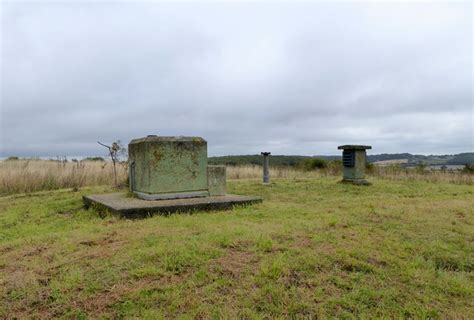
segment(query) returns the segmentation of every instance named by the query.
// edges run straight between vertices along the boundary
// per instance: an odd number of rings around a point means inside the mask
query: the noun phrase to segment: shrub
[[[472,164],[465,164],[465,166],[462,171],[466,173],[474,174],[474,163],[470,163]]]
[[[373,163],[366,162],[366,171],[369,173],[373,173],[375,171],[375,167]]]
[[[307,171],[311,171],[317,169],[324,169],[328,167],[328,164],[326,160],[318,158],[313,158],[309,159],[305,159],[300,161],[297,165],[297,167],[303,170]]]

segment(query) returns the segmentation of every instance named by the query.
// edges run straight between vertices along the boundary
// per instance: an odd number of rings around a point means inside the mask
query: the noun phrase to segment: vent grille
[[[355,152],[353,151],[343,151],[343,156],[342,160],[344,168],[345,167],[354,167],[355,157]]]

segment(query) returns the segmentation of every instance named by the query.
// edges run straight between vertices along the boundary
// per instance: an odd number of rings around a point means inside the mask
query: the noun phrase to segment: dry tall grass
[[[384,179],[399,180],[418,180],[430,182],[443,182],[473,185],[474,183],[474,174],[471,174],[460,171],[454,171],[428,170],[422,170],[401,168],[401,167],[395,165],[391,166],[379,167],[375,166],[372,170],[369,170],[369,175],[379,177]]]
[[[456,171],[426,170],[422,171],[414,169],[405,169],[398,166],[394,166],[378,167],[376,166],[368,171],[368,180],[372,176],[384,179],[399,180],[418,180],[430,182],[443,182],[474,185],[474,175]],[[276,167],[270,168],[270,176],[273,178],[315,178],[323,176],[342,176],[342,171],[341,167],[336,167],[331,165],[324,169],[318,169],[310,171],[304,171],[289,167]],[[236,179],[262,179],[262,166],[227,166],[227,178],[231,180]]]
[[[113,171],[111,162],[90,161],[72,162],[51,161],[43,160],[17,160],[13,161],[0,161],[0,195],[19,193],[25,193],[44,190],[49,190],[65,188],[77,188],[92,185],[104,185],[113,183]],[[118,182],[124,183],[127,176],[126,168],[122,163],[117,166],[118,176]]]
[[[301,178],[314,178],[322,176],[334,175],[333,171],[327,170],[322,170],[306,171],[298,170],[294,168],[290,167],[270,167],[270,174],[271,178],[282,178],[286,179]],[[262,166],[254,165],[250,165],[248,166],[228,166],[226,174],[227,174],[227,179],[231,180],[246,179],[262,179],[263,173]]]
[[[66,162],[39,160],[16,160],[14,161],[0,161],[0,195],[31,192],[67,188],[76,188],[95,185],[113,185],[112,163],[96,161]],[[417,170],[405,169],[395,166],[375,167],[370,170],[369,175],[385,179],[402,180],[420,180],[432,182],[444,182],[466,184],[474,184],[474,175],[459,172],[427,171],[421,172]],[[341,167],[329,166],[328,168],[309,171],[304,171],[289,167],[270,167],[271,178],[315,178],[323,176],[341,176]],[[228,180],[245,179],[262,179],[262,166],[227,166],[227,176]],[[122,163],[117,166],[118,172],[118,182],[123,185],[127,178],[126,164]]]

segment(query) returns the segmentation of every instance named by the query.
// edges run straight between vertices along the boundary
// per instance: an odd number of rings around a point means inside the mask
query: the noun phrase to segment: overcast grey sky
[[[104,153],[96,141],[110,142],[119,138],[125,142],[148,134],[201,136],[208,140],[210,155],[251,154],[265,150],[277,154],[338,154],[337,145],[355,143],[374,145],[371,153],[406,152],[432,154],[474,151],[473,78],[473,5],[468,1],[463,3],[329,3],[152,3],[105,2],[101,3],[1,3],[1,111],[0,156],[96,155]]]

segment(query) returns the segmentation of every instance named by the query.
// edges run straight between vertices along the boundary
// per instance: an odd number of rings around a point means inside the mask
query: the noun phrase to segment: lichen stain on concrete
[[[155,150],[154,149],[153,154],[155,160],[155,164],[159,162],[163,157],[163,156],[160,151],[161,150]]]
[[[157,193],[194,191],[199,190],[205,190],[207,187],[206,167],[207,163],[207,144],[204,139],[188,137],[157,137],[153,138],[137,139],[129,144],[129,157],[136,162],[136,173],[139,173],[136,179],[136,190],[142,192],[153,194]]]
[[[191,154],[191,157],[196,158],[197,154],[197,153],[201,148],[204,143],[200,140],[196,139],[193,139],[193,142],[183,142],[181,141],[176,144],[178,150],[177,155],[180,159],[183,154],[187,155]]]
[[[186,170],[189,171],[190,175],[191,173],[192,178],[196,178],[197,176],[197,175],[196,171],[188,167],[186,167]],[[195,165],[197,166],[198,164],[196,161]]]
[[[199,166],[198,152],[204,143],[201,139],[193,139],[192,143],[186,142],[181,142],[181,141],[177,143],[177,152],[172,155],[172,156],[180,159],[184,156],[190,156],[193,164],[194,168]],[[196,178],[198,176],[197,175],[196,171],[188,167],[185,168],[189,171],[190,175],[191,173],[192,178]]]

